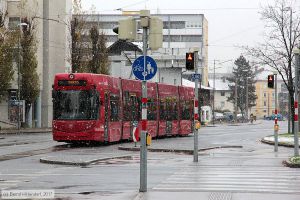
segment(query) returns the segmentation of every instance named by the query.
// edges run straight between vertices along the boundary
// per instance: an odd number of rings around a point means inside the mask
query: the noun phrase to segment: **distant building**
[[[182,76],[185,69],[185,53],[190,51],[192,47],[198,47],[202,53],[199,62],[204,68],[199,71],[203,74],[202,86],[208,86],[207,69],[208,45],[208,24],[203,14],[152,14],[150,15],[160,17],[163,21],[163,47],[156,51],[148,51],[149,55],[154,58],[158,66],[158,72],[152,81],[166,83],[176,85],[180,85]],[[126,15],[118,14],[87,14],[82,16],[86,22],[86,29],[84,32],[85,41],[89,35],[89,31],[88,29],[95,25],[99,27],[100,32],[104,32],[107,37],[109,46],[118,40],[118,36],[114,33],[112,29],[117,26],[119,20],[128,17],[128,14],[135,16],[138,13],[129,13],[127,12]],[[120,76],[120,71],[125,77],[122,78],[129,78],[130,72],[127,71],[131,69],[131,62],[133,62],[136,57],[140,55],[136,52],[127,50],[125,57],[124,52],[118,55],[115,54],[110,56],[112,70],[111,72],[113,76]],[[142,49],[141,41],[135,43]],[[141,40],[141,33],[140,35],[139,34]]]
[[[54,76],[57,73],[65,72],[70,66],[68,61],[70,50],[69,52],[68,33],[68,26],[66,23],[71,19],[72,1],[70,0],[27,0],[24,8],[20,8],[20,0],[0,0],[0,10],[8,13],[7,17],[6,26],[12,29],[19,28],[20,22],[20,17],[25,17],[34,18],[34,22],[36,26],[37,52],[37,56],[38,66],[37,71],[39,75],[41,89],[40,97],[38,98],[33,106],[33,110],[32,117],[34,121],[34,125],[38,127],[50,127],[52,122],[52,102],[51,93]],[[8,122],[8,106],[7,101],[3,101],[0,105],[0,121]],[[12,84],[12,90],[18,90],[17,81],[17,68],[15,71],[15,78]]]
[[[271,74],[268,72],[263,72],[259,74],[258,74],[255,86],[256,88],[256,93],[257,97],[256,102],[256,106],[249,111],[259,118],[263,118],[265,116],[269,116],[275,113],[275,90],[276,89],[268,88],[267,83],[267,78],[268,74]],[[277,84],[278,82],[278,90],[277,92],[279,95],[284,87],[282,87],[283,82],[278,76]],[[278,111],[278,113],[282,112],[282,109],[281,111],[278,103]],[[280,99],[278,97],[278,102],[279,102]]]
[[[215,81],[213,78],[209,80],[210,87],[215,88],[215,91],[213,95],[213,90],[211,90],[212,96],[211,101],[211,105],[213,105],[213,100],[214,102],[214,109],[217,110],[228,110],[232,112],[234,112],[234,106],[232,102],[230,102],[227,100],[229,96],[230,96],[232,92],[229,87],[228,84],[230,83],[225,78],[231,76],[231,74],[216,74],[215,77]],[[214,84],[215,82],[215,86]],[[214,95],[214,99],[213,97]]]

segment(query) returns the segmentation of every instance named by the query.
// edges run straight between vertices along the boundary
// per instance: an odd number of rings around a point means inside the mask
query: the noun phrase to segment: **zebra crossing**
[[[153,190],[158,191],[168,191],[173,192],[177,191],[196,192],[215,192],[219,191],[223,192],[252,193],[296,194],[300,194],[300,169],[292,169],[284,167],[280,165],[271,166],[269,165],[264,166],[261,163],[257,165],[243,165],[243,162],[236,159],[230,159],[222,165],[223,164],[214,164],[214,159],[210,159],[202,163],[188,166],[175,173],[159,184],[154,187]]]
[[[15,180],[0,180],[0,191],[3,190],[9,189],[17,187],[20,182],[21,182],[23,181]]]

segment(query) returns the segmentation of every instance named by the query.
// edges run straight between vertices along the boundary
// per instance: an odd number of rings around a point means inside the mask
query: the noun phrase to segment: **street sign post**
[[[143,81],[152,79],[155,75],[157,71],[157,65],[153,58],[149,57],[151,56],[146,56],[146,67],[144,67],[144,56],[140,56],[133,62],[132,67],[133,74],[134,74],[136,78]]]

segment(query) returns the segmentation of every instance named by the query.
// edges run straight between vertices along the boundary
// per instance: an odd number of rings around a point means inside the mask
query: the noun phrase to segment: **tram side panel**
[[[158,136],[170,136],[177,135],[178,133],[179,128],[178,109],[179,100],[178,87],[176,86],[169,85],[158,83],[159,109],[159,127]]]
[[[139,137],[140,128],[139,127],[140,116],[141,108],[140,110],[141,104],[140,106],[141,96],[141,82],[136,80],[130,80],[122,79],[122,92],[123,98],[122,96],[123,112],[122,120],[123,126],[123,132],[122,139],[125,140],[132,140],[136,130],[138,137]],[[135,139],[138,140],[138,138]]]
[[[158,133],[158,100],[157,83],[149,82],[147,84],[147,96],[148,100],[147,107],[147,130],[149,134],[150,134],[152,138],[157,137]]]
[[[179,112],[180,122],[179,135],[184,136],[190,134],[192,131],[193,103],[194,93],[194,89],[192,88],[181,86],[179,86],[179,97],[180,101],[179,105]]]

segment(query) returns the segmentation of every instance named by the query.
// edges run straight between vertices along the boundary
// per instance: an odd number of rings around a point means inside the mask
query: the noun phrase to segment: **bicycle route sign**
[[[149,80],[153,78],[157,72],[157,65],[153,58],[146,56],[146,67],[144,67],[144,56],[140,56],[134,61],[132,65],[132,69],[133,73],[137,79],[144,81],[145,80]]]

